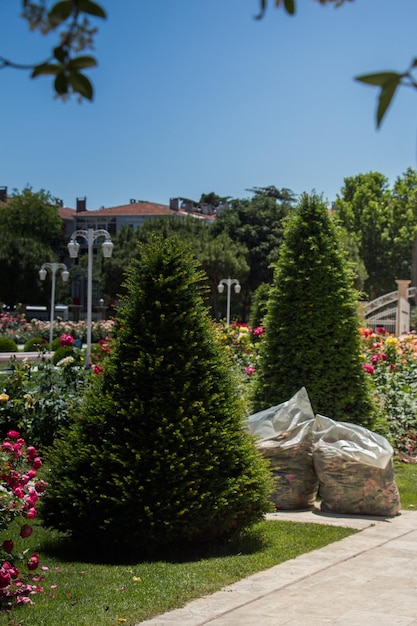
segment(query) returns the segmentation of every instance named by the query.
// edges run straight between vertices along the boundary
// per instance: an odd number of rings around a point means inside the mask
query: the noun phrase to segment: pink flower
[[[8,571],[2,568],[0,570],[0,588],[2,589],[8,586],[10,582],[10,575]]]
[[[256,336],[261,336],[265,331],[265,329],[261,326],[259,326],[253,330],[253,335]]]
[[[23,513],[25,518],[30,519],[34,519],[36,516],[36,510],[33,506]]]
[[[31,460],[37,456],[37,450],[32,446],[28,446],[26,449],[26,453],[28,458]]]
[[[373,375],[375,370],[374,369],[372,366],[372,365],[367,364],[363,364],[362,367],[366,372],[372,375]]]
[[[387,357],[386,354],[383,353],[373,354],[371,360],[373,365],[377,364],[379,360],[380,361],[386,361]]]
[[[14,430],[10,430],[7,434],[8,437],[14,439],[16,439],[20,437],[20,433]]]
[[[93,368],[94,373],[97,375],[101,374],[103,372],[103,368],[99,365],[95,364]]]
[[[32,468],[35,470],[39,469],[42,465],[42,462],[40,458],[38,457],[37,457],[33,460],[32,464]]]
[[[63,346],[73,346],[74,342],[74,338],[70,335],[68,334],[62,334],[60,337],[60,345]]]
[[[255,367],[249,366],[245,368],[246,375],[247,374],[249,376],[253,375],[256,371]]]

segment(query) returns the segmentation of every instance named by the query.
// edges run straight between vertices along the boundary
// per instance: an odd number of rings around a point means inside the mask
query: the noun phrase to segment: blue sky
[[[201,194],[213,191],[222,196],[247,197],[251,187],[271,185],[290,188],[296,194],[316,190],[331,202],[341,190],[344,178],[369,171],[380,171],[392,182],[409,167],[416,168],[417,91],[401,89],[380,130],[376,131],[375,116],[377,90],[353,81],[354,75],[387,69],[404,70],[417,52],[416,38],[417,8],[416,0],[354,0],[337,9],[309,0],[299,0],[296,18],[271,6],[262,21],[253,19],[259,8],[256,0],[101,0],[109,19],[100,22],[95,49],[100,66],[89,73],[96,89],[93,103],[55,101],[49,78],[29,79],[25,71],[0,70],[0,186],[21,190],[28,184],[36,191],[44,188],[73,208],[78,196],[86,196],[89,210],[128,203],[130,198],[169,204],[169,197],[186,197],[198,200]],[[20,0],[9,0],[0,7],[0,55],[21,62],[42,60],[53,43],[52,38],[30,33],[19,16]]]

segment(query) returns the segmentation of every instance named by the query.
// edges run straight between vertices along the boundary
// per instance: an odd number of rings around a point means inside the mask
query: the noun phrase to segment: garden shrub
[[[265,321],[265,334],[261,347],[254,388],[254,412],[276,405],[289,399],[303,386],[307,389],[314,411],[336,420],[354,422],[370,428],[375,420],[374,407],[360,356],[359,320],[357,313],[357,295],[352,286],[351,273],[340,244],[336,227],[328,215],[327,206],[319,196],[303,194],[296,212],[287,222],[278,260],[275,266],[274,281],[270,293]]]
[[[53,366],[50,361],[43,360],[35,364],[11,362],[11,371],[2,375],[2,388],[3,392],[0,396],[0,437],[4,437],[10,429],[19,430],[23,437],[42,450],[51,445],[61,427],[67,423],[70,410],[75,411],[81,402],[83,390],[93,374],[79,365],[70,362],[59,367]]]
[[[0,352],[16,352],[18,351],[18,347],[16,343],[13,339],[5,337],[0,337]]]
[[[164,240],[158,238],[139,246],[138,258],[128,270],[124,303],[118,314],[111,352],[104,361],[102,374],[95,377],[70,428],[54,445],[49,455],[48,493],[43,503],[42,513],[45,524],[70,533],[74,540],[87,542],[89,546],[121,548],[153,555],[170,545],[193,545],[227,537],[261,519],[270,506],[271,478],[266,465],[243,426],[245,414],[235,375],[228,353],[221,345],[204,303],[203,275],[184,243],[174,238]]]
[[[47,342],[44,338],[40,337],[34,337],[30,339],[24,344],[24,352],[40,351],[45,350],[49,347]]]
[[[74,348],[71,346],[59,346],[54,352],[52,356],[52,362],[54,365],[58,364],[61,360],[67,357],[71,357],[75,356]]]

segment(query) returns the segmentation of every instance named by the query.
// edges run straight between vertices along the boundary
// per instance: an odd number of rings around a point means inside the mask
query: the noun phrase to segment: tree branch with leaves
[[[57,97],[65,99],[73,94],[77,94],[80,100],[84,99],[93,100],[94,91],[91,80],[81,71],[96,66],[97,62],[94,56],[79,53],[93,48],[94,37],[97,31],[92,22],[92,18],[106,19],[106,13],[100,5],[90,0],[62,0],[54,4],[48,9],[47,0],[41,0],[34,2],[27,0],[22,0],[22,10],[21,17],[26,20],[31,31],[37,31],[44,35],[55,34],[58,38],[58,42],[53,48],[50,56],[39,63],[19,64],[0,55],[0,69],[11,68],[15,69],[30,70],[32,79],[39,76],[51,76],[54,80],[54,89]]]

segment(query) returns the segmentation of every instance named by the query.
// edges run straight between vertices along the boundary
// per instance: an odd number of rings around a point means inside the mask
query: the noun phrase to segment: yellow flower
[[[386,345],[394,345],[398,344],[398,339],[396,337],[390,336],[391,337],[387,337],[385,341]]]
[[[133,581],[137,582],[141,582],[141,578],[139,577],[133,577]]]
[[[123,623],[121,622],[125,622],[128,621],[124,618],[117,618],[117,621]]]
[[[4,403],[8,401],[9,399],[9,395],[5,393],[1,393],[3,394],[0,394],[0,402],[4,402]]]

